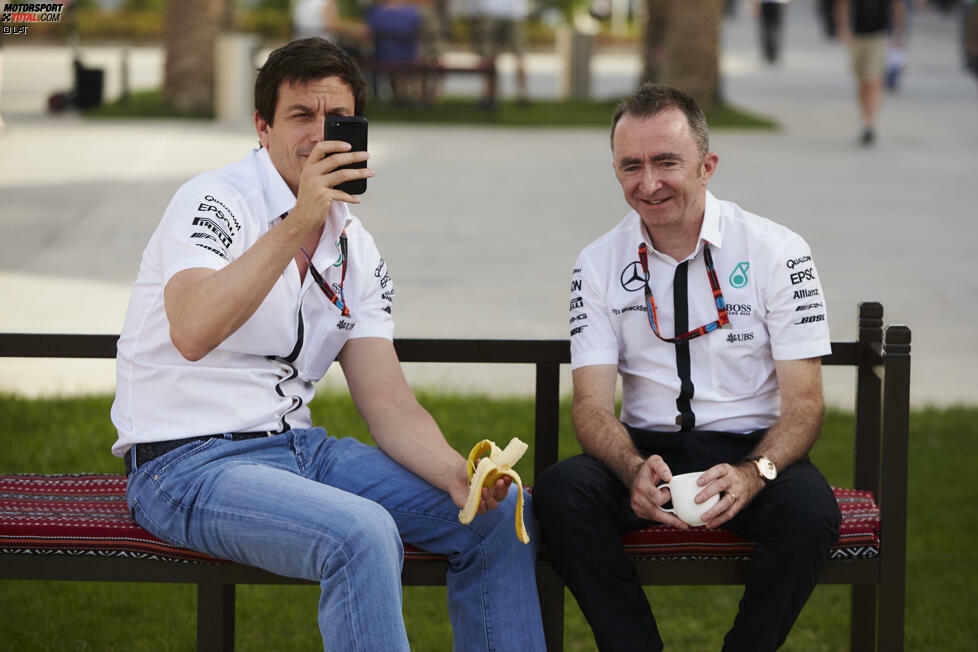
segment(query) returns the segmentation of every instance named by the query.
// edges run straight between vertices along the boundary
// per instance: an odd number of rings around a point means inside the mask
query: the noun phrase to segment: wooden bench
[[[855,520],[869,528],[860,535],[872,539],[859,544],[860,555],[841,554],[829,561],[820,582],[852,585],[851,632],[852,650],[903,650],[910,361],[910,330],[904,326],[883,327],[883,309],[879,303],[865,303],[860,306],[858,340],[834,343],[823,364],[851,366],[856,369],[855,466],[854,489],[836,491],[841,504],[854,496],[860,506]],[[105,532],[105,542],[84,544],[86,549],[58,550],[62,545],[33,535],[29,519],[18,519],[17,498],[0,489],[0,579],[191,583],[197,585],[197,646],[199,650],[232,650],[234,646],[234,605],[236,584],[295,584],[307,582],[224,561],[200,559],[200,555],[187,550],[181,562],[179,550],[161,551],[151,535],[128,522],[147,541],[142,554],[132,555],[132,538],[111,540],[117,533]],[[558,459],[559,367],[570,360],[567,340],[445,340],[397,339],[395,345],[402,362],[535,364],[534,473],[538,473]],[[697,585],[742,584],[747,574],[750,544],[719,531],[695,530],[677,539],[675,529],[659,526],[626,537],[626,544],[644,585]],[[117,335],[0,334],[0,357],[114,358]],[[541,549],[537,578],[549,650],[562,650],[564,587],[546,560],[546,549]],[[410,550],[405,556],[404,585],[444,585],[448,565],[445,558]],[[59,483],[65,476],[0,476],[1,483]],[[118,482],[114,497],[123,511],[115,517],[125,522],[124,477],[108,476]],[[878,499],[873,505],[865,491]],[[71,482],[88,476],[69,476]]]
[[[421,99],[432,104],[441,80],[447,75],[461,74],[478,76],[484,78],[486,91],[479,102],[486,106],[494,106],[496,102],[496,93],[498,74],[495,60],[491,58],[480,58],[470,64],[447,62],[441,59],[428,59],[410,61],[366,59],[359,60],[358,64],[365,75],[370,77],[374,94],[378,95],[379,87],[378,74],[397,75],[409,75],[420,80],[421,92]]]

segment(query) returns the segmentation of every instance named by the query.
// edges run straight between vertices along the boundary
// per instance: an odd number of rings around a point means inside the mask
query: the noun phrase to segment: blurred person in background
[[[321,37],[337,44],[356,58],[360,58],[363,41],[369,37],[367,28],[360,21],[347,19],[342,16],[338,4],[338,0],[295,0],[293,7],[293,38]]]
[[[892,43],[901,48],[904,41],[904,5],[902,0],[837,0],[836,9],[837,31],[840,39],[849,46],[851,69],[856,81],[858,102],[862,125],[859,143],[865,147],[872,146],[876,139],[876,127],[882,99],[882,91],[887,63],[887,48]]]
[[[790,0],[755,0],[754,5],[755,13],[758,19],[759,31],[762,55],[767,63],[772,64],[776,63],[780,56],[783,40],[784,26],[784,9]]]
[[[409,0],[377,0],[367,11],[365,19],[373,44],[373,59],[379,63],[394,65],[387,72],[391,93],[391,100],[396,104],[408,103],[420,98],[420,74],[415,70],[396,69],[397,64],[411,64],[419,61],[423,17],[420,8]]]
[[[529,11],[529,0],[477,0],[479,4],[476,25],[476,46],[478,54],[484,58],[494,60],[502,52],[511,52],[516,60],[517,102],[522,106],[528,105],[529,101],[524,61],[526,46],[526,21]],[[484,98],[497,98],[496,77],[487,77]],[[488,104],[491,100],[483,100]]]
[[[962,33],[965,63],[966,67],[978,81],[978,0],[962,0]]]

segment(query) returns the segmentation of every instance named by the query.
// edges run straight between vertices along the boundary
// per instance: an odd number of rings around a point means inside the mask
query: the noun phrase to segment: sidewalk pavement
[[[928,11],[917,14],[910,45],[910,64],[900,93],[886,97],[877,146],[866,151],[854,144],[860,127],[843,47],[821,37],[811,0],[798,0],[789,6],[785,59],[775,68],[762,64],[753,21],[746,12],[726,24],[723,48],[724,91],[732,103],[779,120],[778,132],[717,131],[711,140],[721,165],[710,186],[714,193],[797,230],[811,243],[827,297],[833,339],[855,338],[855,307],[860,300],[882,300],[888,323],[906,323],[913,329],[913,404],[975,403],[978,289],[968,256],[976,243],[969,186],[978,171],[978,89],[961,67],[954,20]],[[606,128],[521,129],[374,124],[371,129],[372,166],[378,171],[357,213],[378,240],[396,282],[399,337],[565,337],[569,274],[580,249],[618,222],[627,209],[611,170]],[[87,121],[71,116],[49,118],[33,100],[67,84],[46,73],[66,52],[4,46],[4,83],[0,107],[9,126],[0,141],[0,331],[118,332],[143,248],[174,190],[196,172],[237,160],[256,143],[250,126],[178,121]],[[32,395],[113,391],[112,362],[0,360],[0,390]],[[407,365],[409,379],[418,386],[506,395],[532,392],[532,368],[464,368]],[[616,52],[598,55],[592,65],[597,97],[623,96],[633,88],[640,64],[636,55]],[[531,96],[551,97],[556,89],[554,57],[538,53],[529,60]],[[831,404],[851,408],[852,373],[826,369],[826,397]],[[158,51],[132,52],[134,86],[158,83]],[[504,61],[502,92],[512,93],[512,67]],[[331,370],[327,384],[343,384]]]

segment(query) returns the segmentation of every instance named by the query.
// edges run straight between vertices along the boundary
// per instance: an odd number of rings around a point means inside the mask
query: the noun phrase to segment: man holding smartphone
[[[342,50],[320,38],[293,42],[273,52],[257,76],[255,125],[261,147],[240,161],[196,177],[179,188],[145,251],[120,339],[117,360],[117,393],[111,414],[119,435],[112,452],[126,459],[129,504],[138,523],[166,541],[287,576],[320,582],[319,624],[326,650],[409,650],[401,612],[402,540],[450,558],[448,589],[455,650],[544,650],[534,571],[537,536],[529,546],[518,542],[512,531],[517,496],[507,477],[483,492],[479,518],[464,527],[456,518],[469,493],[465,460],[449,446],[432,418],[417,402],[403,376],[393,346],[392,281],[372,237],[347,208],[360,200],[337,186],[374,175],[363,163],[369,156],[344,142],[323,140],[324,125],[330,116],[363,116],[366,86],[354,62]],[[335,359],[340,362],[353,399],[380,448],[330,436],[312,424],[308,407],[316,383]]]

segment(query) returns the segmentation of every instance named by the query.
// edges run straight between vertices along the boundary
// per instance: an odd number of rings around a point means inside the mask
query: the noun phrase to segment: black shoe
[[[865,128],[860,139],[860,144],[865,147],[868,147],[873,145],[875,141],[875,131],[871,128]]]

